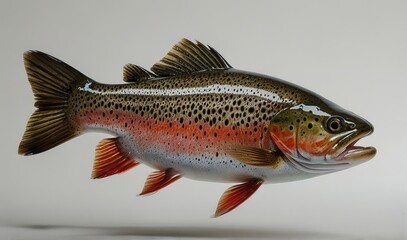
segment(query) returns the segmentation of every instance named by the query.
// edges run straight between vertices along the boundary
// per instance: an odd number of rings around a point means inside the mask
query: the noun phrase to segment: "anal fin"
[[[96,153],[93,170],[92,178],[102,178],[110,176],[116,174],[122,173],[138,165],[140,163],[130,157],[124,152],[120,142],[119,143],[119,138],[108,138],[100,141],[96,148]]]
[[[214,217],[218,217],[225,214],[229,212],[237,207],[250,197],[260,187],[264,180],[258,179],[252,179],[252,180],[231,187],[224,192],[219,201]]]
[[[181,178],[181,174],[171,168],[168,169],[155,171],[150,174],[147,179],[145,183],[144,187],[142,191],[139,195],[144,195],[153,193],[165,187],[174,182],[180,178]]]

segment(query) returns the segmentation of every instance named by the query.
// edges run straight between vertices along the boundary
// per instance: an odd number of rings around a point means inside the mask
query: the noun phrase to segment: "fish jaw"
[[[327,153],[326,157],[327,161],[336,161],[341,162],[354,163],[359,162],[359,163],[367,161],[373,158],[377,151],[375,147],[370,146],[366,147],[358,146],[356,144],[359,140],[373,133],[373,128],[363,131],[354,131],[343,137],[341,141],[333,147],[331,151]]]
[[[375,155],[377,151],[376,148],[372,147],[362,147],[354,146],[350,146],[340,155],[340,159],[342,160],[349,161],[354,161],[356,160],[361,161],[366,161],[372,159]]]

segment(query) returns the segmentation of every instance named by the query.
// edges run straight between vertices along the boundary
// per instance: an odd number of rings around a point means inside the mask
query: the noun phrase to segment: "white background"
[[[96,235],[111,239],[135,239],[139,236],[154,237],[226,238],[230,237],[292,239],[357,239],[362,238],[407,239],[407,139],[406,83],[407,79],[407,3],[403,1],[6,1],[0,1],[0,107],[1,111],[0,214],[0,237],[25,237],[43,239],[65,236],[69,239],[91,239]],[[100,180],[90,180],[95,147],[99,140],[108,136],[98,133],[86,134],[44,153],[29,157],[17,156],[17,148],[27,121],[34,109],[34,101],[22,62],[22,52],[31,49],[41,50],[65,61],[95,80],[107,83],[122,83],[122,65],[132,62],[148,68],[161,58],[182,37],[201,41],[217,49],[235,68],[267,74],[287,80],[312,90],[371,121],[375,127],[375,133],[359,143],[377,147],[377,156],[367,163],[345,171],[298,182],[262,186],[256,194],[236,210],[218,219],[211,218],[220,195],[231,185],[182,179],[157,194],[146,197],[137,197],[143,186],[146,177],[152,170],[145,166],[139,166],[127,173]],[[75,228],[17,228],[9,226],[70,226]],[[77,226],[98,226],[98,228],[77,228]]]

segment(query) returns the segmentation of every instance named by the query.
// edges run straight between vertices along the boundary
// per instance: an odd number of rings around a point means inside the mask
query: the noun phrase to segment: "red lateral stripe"
[[[250,197],[250,196],[256,192],[263,182],[263,180],[258,179],[254,179],[247,182],[233,186],[226,190],[220,199],[215,213],[214,217],[218,217],[225,214],[229,212],[237,207]]]
[[[96,148],[96,154],[95,159],[92,176],[93,179],[107,177],[112,175],[122,173],[138,165],[140,163],[122,153],[119,146],[118,138],[107,138],[109,139],[104,139],[100,141]]]
[[[201,121],[196,122],[191,119],[184,118],[183,123],[179,123],[179,119],[167,118],[158,115],[156,119],[151,116],[143,116],[130,112],[120,110],[100,109],[96,109],[92,111],[85,109],[76,114],[75,120],[78,125],[85,127],[88,125],[106,129],[113,132],[119,130],[128,133],[140,149],[147,149],[156,148],[167,152],[171,154],[178,153],[199,154],[204,152],[214,154],[217,152],[222,153],[225,145],[230,146],[239,145],[260,146],[265,126],[261,124],[255,126],[252,122],[249,127],[243,126],[236,127],[229,124],[226,126],[221,123],[211,126],[207,123]]]
[[[181,178],[181,174],[170,168],[165,170],[160,170],[152,172],[148,177],[142,191],[139,195],[144,195],[148,194],[153,193],[169,185],[177,180]]]

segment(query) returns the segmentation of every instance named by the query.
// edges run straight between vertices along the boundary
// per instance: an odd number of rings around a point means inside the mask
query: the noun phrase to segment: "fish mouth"
[[[353,131],[351,132],[341,139],[331,150],[326,156],[326,160],[330,160],[347,162],[360,161],[365,161],[369,160],[375,156],[376,152],[376,148],[369,146],[368,147],[358,146],[356,144],[359,140],[371,134],[374,131],[370,130],[365,132]]]
[[[355,146],[356,141],[346,147],[346,149],[339,155],[339,159],[342,160],[368,160],[374,157],[376,153],[376,148],[370,146],[368,147]]]
[[[365,131],[365,132],[354,130],[344,134],[341,139],[334,146],[325,156],[325,162],[313,163],[305,161],[300,158],[287,158],[292,165],[298,169],[308,173],[323,174],[337,171],[345,169],[350,167],[364,162],[374,157],[376,153],[376,149],[370,146],[368,147],[357,146],[356,143],[361,139],[371,134],[374,130]]]

